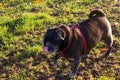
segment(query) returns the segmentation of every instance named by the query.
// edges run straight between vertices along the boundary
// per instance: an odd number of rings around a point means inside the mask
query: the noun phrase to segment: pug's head
[[[43,50],[48,53],[57,52],[59,49],[65,38],[64,32],[63,32],[60,30],[56,28],[52,28],[54,29],[48,29],[44,37],[44,39],[43,44],[44,42]]]

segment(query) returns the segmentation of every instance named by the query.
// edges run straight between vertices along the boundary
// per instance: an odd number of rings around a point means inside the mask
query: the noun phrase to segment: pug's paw
[[[73,78],[77,76],[77,73],[70,72],[69,74],[69,78]]]
[[[54,66],[56,69],[59,65],[57,61],[54,65]]]

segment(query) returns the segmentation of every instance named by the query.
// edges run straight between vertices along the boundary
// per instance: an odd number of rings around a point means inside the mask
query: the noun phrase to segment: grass
[[[115,78],[110,78],[105,76],[101,76],[98,80],[115,80]]]
[[[112,21],[118,22],[118,26],[113,28],[114,43],[113,47],[116,49],[112,52],[117,54],[115,54],[111,55],[107,60],[100,61],[96,61],[96,57],[100,57],[100,48],[104,47],[105,46],[102,42],[97,45],[91,52],[90,56],[84,63],[84,61],[80,63],[80,67],[79,69],[78,76],[74,79],[77,80],[88,80],[86,79],[95,80],[119,80],[120,78],[119,74],[120,66],[119,62],[120,60],[120,28],[120,23],[119,25],[120,19],[119,20],[120,16],[119,17],[120,11],[120,2],[116,3],[114,1],[106,0],[97,0],[99,1],[93,0],[58,0],[60,1],[54,0],[40,0],[40,3],[36,4],[34,0],[1,0],[0,3],[0,56],[0,80],[6,80],[4,79],[13,80],[47,80],[51,79],[64,80],[69,80],[67,75],[71,69],[70,65],[72,65],[67,61],[61,58],[59,61],[60,64],[58,68],[54,68],[53,59],[54,54],[52,55],[47,54],[42,51],[43,41],[44,32],[49,28],[55,26],[63,24],[72,25],[70,24],[75,24],[88,18],[88,14],[89,14],[91,10],[98,8],[103,9],[106,14],[108,19]]]

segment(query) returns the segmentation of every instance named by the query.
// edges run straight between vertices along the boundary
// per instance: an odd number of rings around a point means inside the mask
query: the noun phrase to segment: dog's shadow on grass
[[[49,75],[47,75],[44,72],[43,73],[40,73],[41,76],[38,78],[38,80],[41,80],[42,79],[42,80],[49,80],[50,79],[50,80],[77,80],[79,78],[75,77],[75,78],[71,79],[68,77],[69,70],[66,70],[67,69],[67,66],[72,66],[73,64],[68,64],[66,67],[65,65],[61,65],[60,67],[57,67],[60,68],[58,70],[56,69],[57,68],[51,67],[52,69],[51,71],[53,71],[52,73],[49,74]],[[94,63],[100,62],[99,61],[101,61],[101,59],[98,58],[94,58],[94,59],[93,58],[89,58],[92,61],[90,63],[88,63],[83,59],[82,62],[84,62],[87,67],[82,67],[80,65],[79,72],[85,70],[85,68],[87,69],[90,69],[90,66],[89,65],[94,65]],[[50,64],[49,65],[54,66]],[[95,75],[98,73],[95,73]],[[73,63],[73,62],[72,63]],[[66,70],[66,71],[65,70]],[[94,71],[95,72],[95,71]]]
[[[98,77],[99,76],[99,73],[95,70],[93,69],[94,68],[93,66],[94,66],[94,64],[99,63],[99,62],[104,62],[105,61],[105,59],[101,59],[101,58],[92,58],[90,57],[88,58],[90,60],[90,62],[88,62],[85,59],[82,59],[82,61],[81,62],[83,62],[86,65],[84,67],[80,65],[80,67],[78,71],[79,73],[78,73],[78,76],[72,79],[71,79],[68,76],[69,71],[68,72],[66,72],[66,74],[64,75],[62,73],[64,73],[64,68],[61,68],[61,70],[57,70],[55,74],[52,75],[55,76],[55,80],[79,80],[79,78],[80,76],[82,76],[82,78],[86,80],[88,78],[88,76],[81,74],[82,72],[81,71],[85,72],[84,71],[87,71],[89,69],[90,70],[91,69],[92,72],[92,74],[94,77]],[[73,64],[70,64],[66,66],[72,66]],[[107,67],[109,67],[108,65]],[[66,70],[67,68],[65,68]],[[106,66],[105,66],[106,67]],[[91,68],[92,68],[92,69]],[[79,76],[79,77],[78,76]]]

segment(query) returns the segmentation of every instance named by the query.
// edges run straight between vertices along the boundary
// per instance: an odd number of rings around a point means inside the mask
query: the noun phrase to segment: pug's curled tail
[[[97,10],[93,10],[89,15],[89,18],[101,17],[105,17],[106,16],[104,12],[100,9],[95,9]]]

